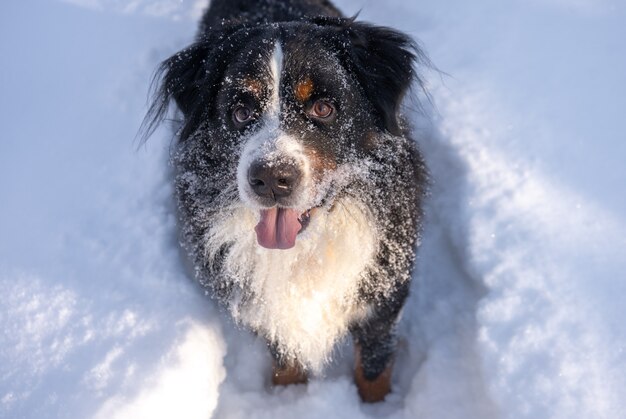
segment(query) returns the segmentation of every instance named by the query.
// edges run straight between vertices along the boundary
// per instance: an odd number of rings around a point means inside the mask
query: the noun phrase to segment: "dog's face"
[[[359,136],[354,135],[355,130],[370,130],[374,128],[365,117],[368,113],[359,109],[358,104],[368,105],[354,80],[349,77],[337,58],[300,37],[294,37],[287,40],[272,39],[270,43],[256,47],[237,58],[245,60],[248,55],[258,58],[252,63],[244,63],[233,73],[227,71],[224,85],[218,96],[218,111],[224,124],[238,134],[241,147],[237,170],[237,183],[240,198],[250,207],[258,210],[261,218],[256,230],[259,245],[269,248],[290,248],[294,246],[297,234],[307,226],[312,209],[319,207],[327,196],[330,179],[341,161],[361,147]]]
[[[152,113],[159,117],[170,98],[174,98],[184,117],[180,142],[198,142],[194,159],[197,170],[211,171],[207,166],[214,166],[214,177],[228,177],[236,186],[240,200],[260,215],[255,229],[258,242],[262,247],[286,249],[294,246],[298,233],[304,230],[317,208],[325,204],[350,177],[344,173],[347,166],[375,155],[381,133],[401,134],[397,114],[401,99],[412,81],[413,45],[407,37],[389,29],[370,26],[343,19],[316,20],[254,27],[228,27],[210,32],[207,37],[165,62],[161,101],[156,103]],[[224,160],[232,162],[234,170],[217,170]],[[215,178],[217,185],[224,180]]]

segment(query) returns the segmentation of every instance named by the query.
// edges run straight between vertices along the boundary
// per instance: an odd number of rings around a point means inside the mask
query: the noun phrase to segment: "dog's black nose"
[[[249,183],[253,191],[260,197],[273,199],[286,198],[296,189],[302,177],[302,173],[295,163],[287,162],[268,162],[256,161],[249,167],[248,177]]]

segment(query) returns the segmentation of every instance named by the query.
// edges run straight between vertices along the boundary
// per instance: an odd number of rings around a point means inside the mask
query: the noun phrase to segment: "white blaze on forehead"
[[[280,88],[283,66],[283,60],[284,58],[282,48],[279,41],[277,41],[274,47],[273,53],[269,63],[272,80],[272,95],[268,104],[268,111],[277,118],[280,110]]]

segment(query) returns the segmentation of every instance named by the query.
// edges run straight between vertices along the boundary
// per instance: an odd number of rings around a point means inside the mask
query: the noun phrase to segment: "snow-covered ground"
[[[188,277],[177,246],[167,161],[171,136],[165,128],[137,151],[134,137],[143,116],[149,79],[158,62],[191,41],[204,1],[162,0],[33,0],[2,2],[0,10],[0,418],[245,418],[335,418],[382,417],[405,418],[626,418],[626,130],[622,127],[626,102],[626,5],[620,0],[483,0],[409,1],[337,0],[346,15],[361,10],[360,19],[393,26],[419,38],[442,74],[427,73],[434,106],[428,120],[412,111],[420,143],[434,177],[414,289],[402,321],[394,390],[385,404],[362,406],[350,377],[351,349],[347,341],[327,375],[304,386],[272,389],[267,383],[270,361],[262,342],[234,326]]]

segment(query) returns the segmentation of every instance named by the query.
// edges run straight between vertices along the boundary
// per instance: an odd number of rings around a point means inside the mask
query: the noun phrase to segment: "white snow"
[[[419,38],[437,67],[449,75],[426,73],[434,105],[428,120],[411,111],[434,180],[412,296],[404,311],[393,392],[384,404],[362,406],[351,379],[352,348],[346,341],[325,377],[301,386],[273,389],[268,386],[270,360],[263,343],[234,324],[190,279],[178,249],[167,162],[171,135],[165,128],[137,151],[134,137],[143,116],[149,79],[158,62],[191,41],[203,2],[170,0],[77,0],[57,1],[4,2],[0,7],[0,294],[0,418],[270,417],[515,418],[626,418],[626,307],[626,193],[626,139],[622,125],[626,99],[626,3],[615,0],[494,0],[429,2],[342,0],[336,2],[348,16],[362,10],[358,18],[399,28]]]

